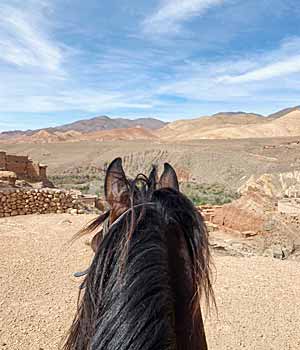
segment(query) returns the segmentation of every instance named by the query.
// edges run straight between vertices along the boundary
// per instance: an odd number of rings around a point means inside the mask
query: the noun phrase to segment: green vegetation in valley
[[[189,182],[190,183],[185,183],[181,184],[181,191],[196,205],[221,205],[232,202],[233,200],[237,199],[239,195],[235,192],[227,189],[224,185],[215,183],[216,184],[201,184]]]
[[[53,182],[56,187],[68,189],[75,189],[80,191],[85,194],[96,194],[101,196],[104,192],[103,179],[98,176],[93,174],[79,175],[72,175],[68,174],[68,175],[62,174],[64,175],[59,175],[49,176],[49,180]]]
[[[203,205],[207,204],[212,205],[221,205],[229,203],[238,198],[238,194],[231,190],[227,189],[224,185],[216,183],[212,184],[202,184],[191,182],[180,184],[182,192],[189,197],[192,202],[196,205]],[[68,189],[76,189],[81,191],[85,194],[96,194],[99,196],[104,196],[104,178],[94,174],[78,175],[80,174],[73,175],[67,174],[69,175],[59,175],[51,176],[50,179],[57,187]]]

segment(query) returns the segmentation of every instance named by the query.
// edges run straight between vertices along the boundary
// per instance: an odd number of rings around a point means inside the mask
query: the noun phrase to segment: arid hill
[[[74,131],[62,132],[57,132],[51,133],[45,130],[41,130],[37,132],[30,135],[24,134],[19,134],[5,138],[0,138],[0,142],[9,144],[20,143],[30,143],[43,144],[48,143],[69,142],[81,138],[82,133]]]
[[[99,141],[136,140],[153,140],[157,139],[152,130],[139,127],[129,128],[106,130],[99,131],[88,133],[82,133],[74,130],[63,132],[57,132],[51,133],[45,130],[39,131],[31,135],[20,135],[15,137],[0,141],[4,142],[8,144],[25,143],[33,143],[37,144],[56,143],[72,142],[87,141]]]
[[[103,141],[126,140],[153,140],[157,139],[157,138],[151,130],[139,127],[134,127],[136,128],[128,128],[116,129],[104,131],[100,131],[87,134],[83,135],[80,140],[88,140]]]
[[[161,138],[165,140],[186,140],[202,138],[201,135],[208,132],[220,129],[234,127],[238,127],[244,125],[251,125],[267,123],[269,120],[262,116],[256,114],[239,112],[240,113],[219,113],[212,116],[207,116],[189,120],[179,120],[168,124],[161,129],[157,130],[156,135]]]
[[[247,138],[260,138],[283,137],[292,137],[300,135],[300,110],[296,110],[276,119],[271,120],[266,123],[260,123],[256,125],[252,125],[248,124],[236,127],[232,127],[222,128],[204,132],[190,134],[189,139],[194,139],[198,138],[205,139],[224,139]]]
[[[164,126],[166,123],[157,119],[151,118],[139,118],[134,120],[121,118],[110,118],[106,116],[101,116],[90,119],[84,120],[80,120],[73,123],[64,125],[56,128],[53,128],[52,131],[71,131],[69,130],[78,131],[84,133],[88,133],[97,131],[117,129],[130,128],[137,128],[158,129]]]
[[[298,106],[293,107],[289,108],[286,108],[284,109],[269,115],[268,117],[274,119],[279,118],[291,112],[295,111],[300,110],[300,105]]]
[[[106,116],[102,116],[94,118],[76,121],[76,122],[60,126],[42,129],[21,131],[23,130],[8,131],[0,133],[0,140],[7,140],[21,138],[28,136],[39,139],[43,137],[43,135],[48,139],[50,139],[52,134],[54,139],[61,141],[65,138],[68,140],[70,136],[79,136],[74,134],[74,132],[82,133],[82,134],[105,130],[136,128],[143,128],[153,130],[163,127],[167,123],[154,118],[139,118],[134,120],[121,118],[110,118]],[[72,135],[66,133],[71,131]]]
[[[294,111],[275,119],[273,118],[259,117],[255,115],[249,114],[226,116],[220,116],[204,117],[192,120],[178,121],[169,124],[163,128],[157,131],[157,135],[164,140],[183,141],[202,139],[228,139],[251,138],[289,137],[298,136],[300,135],[300,110],[296,109]]]

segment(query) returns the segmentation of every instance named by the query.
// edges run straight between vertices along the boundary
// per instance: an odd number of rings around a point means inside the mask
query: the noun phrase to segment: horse
[[[98,217],[79,233],[82,234],[99,229],[92,242],[92,247],[95,253],[86,275],[80,295],[76,314],[63,346],[65,350],[207,350],[207,345],[200,303],[201,297],[205,296],[207,301],[214,299],[211,281],[210,256],[207,228],[201,215],[188,198],[180,192],[176,172],[170,164],[165,163],[163,172],[159,179],[155,165],[149,176],[138,174],[135,179],[128,179],[123,169],[121,158],[117,158],[111,162],[106,172],[104,187],[106,200],[110,207],[108,211]]]

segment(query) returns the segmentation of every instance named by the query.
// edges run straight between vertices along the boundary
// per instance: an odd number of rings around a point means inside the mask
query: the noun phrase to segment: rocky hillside
[[[154,118],[142,118],[131,120],[132,119],[116,118],[110,118],[106,116],[101,116],[90,119],[84,120],[80,120],[73,123],[60,126],[56,128],[48,129],[48,131],[63,131],[63,132],[72,130],[77,131],[84,133],[94,132],[103,130],[107,130],[129,128],[135,128],[158,129],[163,127],[166,123]]]
[[[279,118],[268,120],[268,123],[260,123],[256,125],[250,125],[248,124],[237,127],[222,128],[207,132],[204,132],[199,135],[200,138],[217,139],[222,139],[226,138],[230,139],[241,138],[260,138],[283,137],[292,137],[300,135],[300,110],[296,110]],[[195,137],[195,134],[191,136],[191,137]]]
[[[224,113],[219,113],[212,116],[206,116],[194,119],[188,120],[179,120],[168,124],[162,128],[156,131],[157,136],[165,140],[179,140],[199,139],[203,138],[202,134],[216,130],[233,127],[238,127],[244,125],[250,125],[267,123],[268,122],[267,118],[256,114],[240,112],[236,113],[232,112],[228,112]]]
[[[268,117],[274,119],[279,118],[291,112],[295,111],[300,110],[300,105],[298,106],[293,107],[289,108],[286,108],[284,109],[269,115]]]
[[[0,140],[2,141],[17,140],[29,142],[35,142],[40,140],[44,143],[50,142],[65,141],[80,139],[81,134],[85,134],[94,133],[99,131],[103,131],[119,129],[134,129],[139,128],[153,130],[158,129],[166,125],[166,123],[157,119],[151,118],[142,118],[131,120],[132,119],[116,118],[110,118],[106,116],[101,116],[94,118],[76,121],[76,122],[55,127],[42,129],[23,131],[19,130],[3,132],[0,135]],[[43,137],[46,139],[43,141]]]
[[[157,139],[152,130],[139,127],[129,128],[106,130],[99,131],[87,133],[80,132],[71,130],[71,131],[62,132],[56,131],[52,133],[46,130],[42,130],[35,133],[31,135],[19,135],[2,140],[7,144],[24,143],[44,144],[51,143],[79,142],[82,141],[112,141],[121,140],[125,141],[136,140],[153,140]]]
[[[251,114],[236,114],[228,115],[220,114],[210,117],[202,117],[197,119],[177,121],[169,124],[161,129],[157,130],[157,135],[164,140],[182,141],[202,139],[230,139],[253,138],[289,137],[300,136],[300,110],[296,108],[292,111],[280,117],[274,118],[263,117]]]

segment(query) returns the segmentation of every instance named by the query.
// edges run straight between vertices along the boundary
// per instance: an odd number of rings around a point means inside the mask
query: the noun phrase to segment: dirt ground
[[[71,322],[75,310],[79,283],[72,275],[76,271],[84,269],[88,266],[91,256],[90,248],[84,243],[86,238],[69,247],[66,243],[78,229],[93,217],[85,215],[75,216],[64,214],[62,215],[40,215],[0,219],[0,349],[19,350],[43,350],[58,349],[62,338]],[[225,256],[215,256],[215,281],[214,286],[218,308],[218,315],[214,312],[205,318],[205,326],[210,350],[239,349],[300,349],[300,262],[273,260],[269,258],[241,258]]]

